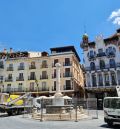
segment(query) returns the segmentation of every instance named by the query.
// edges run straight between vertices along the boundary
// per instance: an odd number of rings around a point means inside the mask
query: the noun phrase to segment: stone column
[[[96,84],[98,88],[98,77],[96,72]]]
[[[119,84],[118,79],[118,77],[117,70],[115,72],[116,76],[116,80],[117,86]]]
[[[111,74],[111,72],[108,72],[109,76],[109,81],[111,87],[112,85]]]
[[[88,83],[87,72],[85,75],[85,82],[86,80],[85,84],[86,82],[86,87],[88,87]]]
[[[89,74],[90,78],[90,83],[91,87],[93,87],[92,84],[92,74],[91,73]]]
[[[103,87],[105,87],[105,81],[104,72],[102,72],[102,75]]]
[[[56,91],[55,96],[58,97],[62,96],[60,89],[60,70],[61,64],[59,63],[57,63],[55,64],[56,68]]]

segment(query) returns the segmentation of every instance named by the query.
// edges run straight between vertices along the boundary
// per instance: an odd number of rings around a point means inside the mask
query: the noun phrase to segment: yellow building
[[[58,61],[61,65],[61,90],[63,94],[66,94],[70,96],[84,97],[84,81],[83,74],[80,63],[80,59],[74,47],[75,46],[64,46],[66,47],[51,48],[51,53],[49,54],[46,52],[13,52],[11,48],[9,53],[4,50],[5,51],[0,53],[0,77],[1,85],[0,83],[1,92],[9,92],[13,94],[22,94],[25,92],[30,92],[34,95],[45,95],[49,96],[54,94],[56,89],[56,69],[55,65]]]

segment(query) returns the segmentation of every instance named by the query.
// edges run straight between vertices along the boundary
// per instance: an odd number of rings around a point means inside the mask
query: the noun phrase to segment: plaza
[[[57,129],[55,128],[59,129],[63,128],[68,129],[113,129],[111,128],[109,128],[105,122],[104,124],[103,112],[101,109],[98,113],[98,119],[94,119],[90,118],[81,120],[77,122],[73,121],[46,121],[40,122],[39,120],[35,120],[30,118],[24,118],[23,115],[13,116],[9,117],[1,116],[0,119],[0,129],[8,129],[6,128],[13,129],[34,129],[32,128],[37,129]],[[119,125],[115,125],[113,128],[115,129],[119,129],[120,127]]]

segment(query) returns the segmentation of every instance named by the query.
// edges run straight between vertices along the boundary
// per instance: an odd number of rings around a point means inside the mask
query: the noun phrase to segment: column
[[[60,84],[61,86],[60,81],[60,70],[61,64],[60,63],[56,63],[55,67],[56,65],[56,90],[55,97],[59,97],[58,98],[62,96],[63,96],[60,90]]]
[[[88,81],[87,74],[86,72],[85,77],[86,81],[85,79],[86,83],[85,81],[86,84],[86,87],[88,87]]]
[[[96,72],[96,83],[98,89],[98,77]]]
[[[118,77],[117,70],[115,72],[116,76],[116,80],[117,86],[119,84],[118,79]]]
[[[112,85],[112,81],[111,76],[111,72],[110,71],[108,72],[109,76],[109,81],[111,87]]]
[[[104,72],[102,72],[102,77],[103,83],[103,87],[105,87],[105,81]]]
[[[92,89],[92,74],[91,73],[89,74],[90,78],[90,83]]]
[[[61,64],[57,63],[56,66],[56,93],[59,93],[60,91],[60,70]]]

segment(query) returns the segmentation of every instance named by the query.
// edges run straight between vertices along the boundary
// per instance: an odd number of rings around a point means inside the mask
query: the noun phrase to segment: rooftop
[[[62,47],[50,48],[52,54],[55,53],[69,52],[71,51],[74,52],[79,62],[80,62],[80,58],[74,46],[66,46]]]

